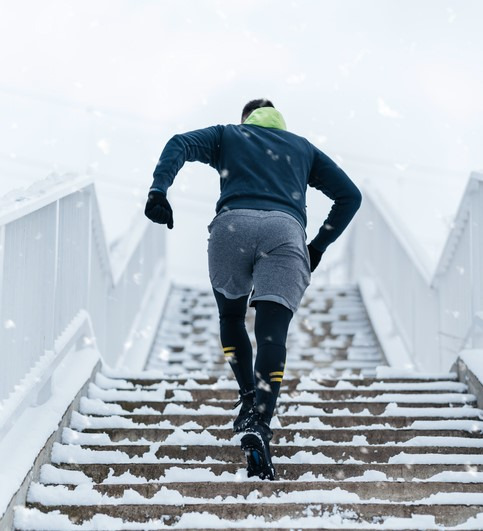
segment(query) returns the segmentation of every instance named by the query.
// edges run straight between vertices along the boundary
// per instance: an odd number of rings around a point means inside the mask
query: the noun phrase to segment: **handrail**
[[[370,200],[373,205],[377,207],[386,222],[398,239],[404,248],[406,253],[410,256],[422,277],[430,284],[432,277],[431,266],[420,245],[407,228],[393,213],[386,199],[377,189],[366,183],[364,187],[364,200]]]
[[[471,175],[440,258],[435,268],[431,269],[423,250],[407,231],[377,192],[369,186],[365,186],[363,205],[355,223],[351,241],[353,261],[352,278],[361,282],[369,278],[377,288],[377,292],[391,312],[393,327],[401,338],[412,361],[419,368],[447,370],[455,360],[460,349],[469,342],[476,347],[479,340],[475,335],[474,319],[483,309],[483,201],[483,175],[475,172]]]
[[[132,231],[118,243],[114,253],[107,246],[92,177],[67,175],[62,178],[54,177],[1,200],[0,229],[0,342],[2,353],[0,360],[0,407],[15,403],[19,408],[36,403],[40,393],[48,392],[48,384],[52,371],[79,336],[86,333],[96,345],[105,363],[113,365],[125,354],[125,342],[134,335],[133,329],[139,321],[139,312],[150,299],[149,294],[165,274],[165,232],[142,218],[136,219]],[[42,373],[34,378],[31,371],[36,367]]]
[[[2,408],[0,412],[0,439],[7,433],[18,416],[35,401],[37,404],[47,399],[50,394],[49,382],[54,372],[76,342],[87,338],[92,347],[96,349],[95,336],[89,314],[85,310],[81,310],[57,340],[52,351],[46,351],[44,354],[19,383],[16,390],[2,404]]]
[[[453,228],[449,234],[443,249],[440,259],[433,275],[432,284],[436,285],[440,278],[447,270],[454,255],[464,225],[467,223],[470,205],[470,199],[478,190],[479,183],[483,183],[483,173],[472,172],[469,179],[457,212],[453,224]]]
[[[93,182],[92,176],[80,176],[71,174],[62,176],[52,176],[41,181],[35,183],[25,190],[14,190],[0,199],[0,226],[7,224],[42,208],[52,203],[85,187]],[[40,187],[41,183],[48,186],[46,190]],[[13,195],[17,196],[14,200],[10,199]]]

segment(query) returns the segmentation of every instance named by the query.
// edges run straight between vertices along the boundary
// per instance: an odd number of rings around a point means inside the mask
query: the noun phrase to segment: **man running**
[[[327,156],[304,138],[287,131],[285,122],[279,111],[267,99],[257,99],[245,104],[240,125],[218,125],[174,136],[167,143],[157,164],[145,211],[146,217],[173,229],[173,213],[166,196],[169,187],[185,162],[199,161],[211,165],[220,174],[220,196],[216,205],[216,215],[208,228],[210,235],[208,246],[209,275],[218,308],[220,321],[220,337],[224,353],[238,381],[241,407],[234,424],[234,432],[243,432],[241,446],[247,457],[248,475],[274,479],[275,473],[270,454],[269,442],[273,436],[270,426],[285,369],[287,331],[292,317],[327,246],[336,240],[348,225],[361,203],[361,193],[346,174]],[[315,187],[335,202],[314,240],[306,246],[306,185]],[[257,353],[253,368],[252,348],[245,326],[247,304],[256,308],[255,329]]]

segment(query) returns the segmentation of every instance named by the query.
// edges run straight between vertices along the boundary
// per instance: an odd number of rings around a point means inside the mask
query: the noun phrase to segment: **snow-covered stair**
[[[380,367],[384,363],[356,289],[348,286],[335,289],[312,288],[291,328],[287,369],[275,420],[272,453],[279,480],[271,482],[246,477],[244,457],[239,448],[240,435],[234,435],[231,429],[237,395],[236,384],[220,361],[216,317],[209,293],[178,288],[172,292],[149,363],[150,370],[135,375],[104,370],[95,380],[63,434],[62,444],[54,445],[51,463],[43,466],[39,483],[31,484],[27,506],[16,509],[16,528],[24,530],[63,529],[212,529],[216,528],[417,529],[483,529],[483,418],[474,398],[454,374],[415,375],[410,377]]]

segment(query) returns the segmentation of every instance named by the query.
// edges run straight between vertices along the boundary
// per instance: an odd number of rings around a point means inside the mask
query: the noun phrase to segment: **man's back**
[[[216,214],[226,210],[241,209],[276,210],[292,215],[305,229],[306,225],[306,189],[308,185],[321,191],[335,202],[319,233],[311,243],[320,253],[341,234],[359,207],[361,200],[360,192],[345,173],[326,155],[304,138],[286,131],[283,117],[276,109],[265,107],[254,110],[242,125],[218,125],[174,136],[165,147],[155,170],[152,190],[166,194],[176,175],[186,161],[197,161],[209,164],[217,170],[220,176],[220,197],[216,206]]]
[[[305,226],[306,222],[305,209],[305,198],[308,181],[314,158],[314,152],[310,143],[301,137],[284,130],[254,125],[227,125],[221,130],[219,152],[214,166],[220,174],[220,197],[216,208],[216,212],[236,208],[257,208],[261,210],[279,210],[289,213]]]

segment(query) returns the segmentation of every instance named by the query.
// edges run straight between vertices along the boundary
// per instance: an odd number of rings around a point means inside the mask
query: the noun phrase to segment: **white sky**
[[[143,0],[0,0],[0,192],[45,176],[51,170],[91,171],[98,176],[101,193],[128,203],[135,199],[141,206],[156,162],[165,141],[175,132],[239,120],[240,109],[247,100],[262,96],[271,98],[284,115],[291,130],[312,140],[347,171],[357,183],[372,177],[410,188],[409,196],[419,193],[421,179],[431,187],[444,183],[430,196],[439,204],[446,203],[440,188],[451,188],[457,200],[471,170],[483,168],[483,36],[483,2],[476,0]],[[189,171],[182,189],[204,193],[208,202],[216,192],[216,177],[207,185],[191,174],[208,175],[199,168]]]

